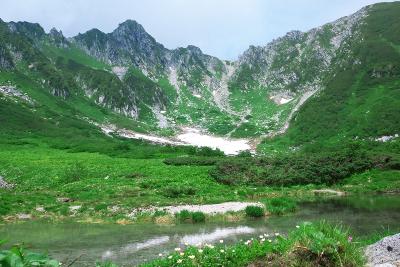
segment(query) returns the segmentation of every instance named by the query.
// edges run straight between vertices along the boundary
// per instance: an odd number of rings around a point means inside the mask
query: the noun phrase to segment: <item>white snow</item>
[[[112,67],[112,72],[118,76],[118,78],[122,80],[126,73],[128,69],[127,67],[119,66],[116,66]]]
[[[276,96],[272,96],[269,98],[277,104],[280,105],[282,105],[290,102],[294,99],[292,98],[279,95],[274,95]]]
[[[218,148],[226,154],[229,155],[235,155],[242,151],[248,150],[252,149],[249,144],[249,140],[245,139],[232,139],[230,138],[213,136],[208,134],[202,133],[198,129],[191,128],[185,127],[187,128],[183,128],[184,132],[178,135],[177,139],[187,144],[199,147],[209,147],[214,149]]]
[[[399,134],[394,134],[396,135],[388,136],[383,136],[375,138],[374,140],[378,142],[386,142],[390,141],[399,137]]]
[[[235,139],[224,137],[220,137],[201,132],[200,130],[188,127],[182,128],[183,132],[173,138],[161,137],[153,135],[141,133],[126,129],[118,129],[114,124],[100,124],[90,121],[89,122],[97,126],[106,134],[114,133],[125,138],[146,140],[152,142],[160,144],[179,145],[190,145],[200,147],[209,147],[214,149],[218,148],[227,155],[235,155],[241,152],[241,151],[252,150],[248,139]]]
[[[156,136],[139,133],[129,130],[125,129],[121,129],[116,132],[116,133],[121,136],[126,138],[135,139],[139,139],[146,140],[151,142],[163,144],[180,145],[186,145],[183,143],[174,141],[167,138],[160,137]]]
[[[202,96],[198,94],[193,94],[193,96],[200,99],[201,97],[202,99]]]
[[[284,104],[288,103],[294,99],[292,98],[286,98],[282,97],[279,102],[279,104]]]

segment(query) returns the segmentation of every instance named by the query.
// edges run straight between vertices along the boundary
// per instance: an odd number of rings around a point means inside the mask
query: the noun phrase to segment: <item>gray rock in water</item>
[[[1,175],[0,177],[0,188],[10,189],[13,188],[14,185],[12,184],[7,183]]]
[[[395,235],[386,237],[376,243],[371,245],[366,248],[365,254],[368,259],[368,266],[383,267],[395,267],[400,266],[400,233]]]

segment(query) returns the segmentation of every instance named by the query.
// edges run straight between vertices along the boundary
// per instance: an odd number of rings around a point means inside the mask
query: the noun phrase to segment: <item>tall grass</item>
[[[265,200],[264,202],[268,211],[272,214],[277,215],[283,215],[287,213],[295,212],[297,208],[297,204],[296,203],[293,199],[285,197],[279,197],[277,198],[273,198]]]

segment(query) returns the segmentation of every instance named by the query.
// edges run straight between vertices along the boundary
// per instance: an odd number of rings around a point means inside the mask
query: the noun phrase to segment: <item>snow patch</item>
[[[112,67],[112,72],[117,75],[120,80],[122,80],[126,73],[128,69],[127,67],[119,66],[116,66]]]
[[[235,155],[243,151],[250,150],[251,148],[249,144],[249,140],[245,139],[234,139],[223,137],[219,137],[206,134],[197,129],[185,127],[183,129],[183,133],[178,135],[177,139],[187,144],[199,147],[209,147],[215,149],[219,149],[228,155]]]
[[[185,143],[178,142],[167,138],[150,135],[139,133],[129,130],[125,129],[121,129],[116,132],[115,133],[123,137],[133,139],[139,139],[146,140],[152,142],[161,144],[180,145],[185,145]]]
[[[126,129],[118,129],[114,124],[100,124],[92,121],[88,121],[100,128],[105,134],[109,135],[113,133],[126,138],[133,139],[140,139],[160,144],[177,145],[190,145],[200,147],[209,147],[213,149],[219,149],[227,155],[238,155],[241,151],[252,150],[248,139],[235,139],[215,136],[204,133],[197,129],[187,127],[183,128],[183,132],[175,137],[171,138],[162,137],[141,133]]]
[[[286,104],[292,101],[294,98],[284,93],[283,93],[275,95],[271,96],[270,95],[270,100],[274,101],[277,105],[281,105]]]
[[[381,142],[386,142],[390,141],[399,137],[399,134],[394,134],[396,135],[388,136],[383,136],[375,138],[374,141]]]

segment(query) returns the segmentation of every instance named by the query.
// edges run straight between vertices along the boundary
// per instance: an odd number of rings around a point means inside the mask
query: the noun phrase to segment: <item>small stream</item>
[[[31,221],[19,224],[0,225],[0,239],[6,239],[8,244],[23,243],[33,250],[46,251],[53,257],[62,261],[70,261],[79,257],[79,259],[74,266],[93,266],[93,262],[110,260],[122,266],[131,266],[158,257],[159,253],[167,253],[173,251],[175,247],[183,246],[187,243],[194,245],[200,243],[214,243],[222,239],[228,244],[264,233],[286,232],[304,221],[314,221],[322,219],[332,222],[340,222],[350,227],[356,235],[366,235],[384,229],[388,229],[400,232],[400,195],[376,195],[374,196],[356,196],[325,199],[300,204],[298,212],[291,215],[255,220],[249,220],[233,223],[182,224],[171,226],[148,224],[139,224],[122,226],[113,224],[82,224],[70,222],[56,223],[37,221]]]

